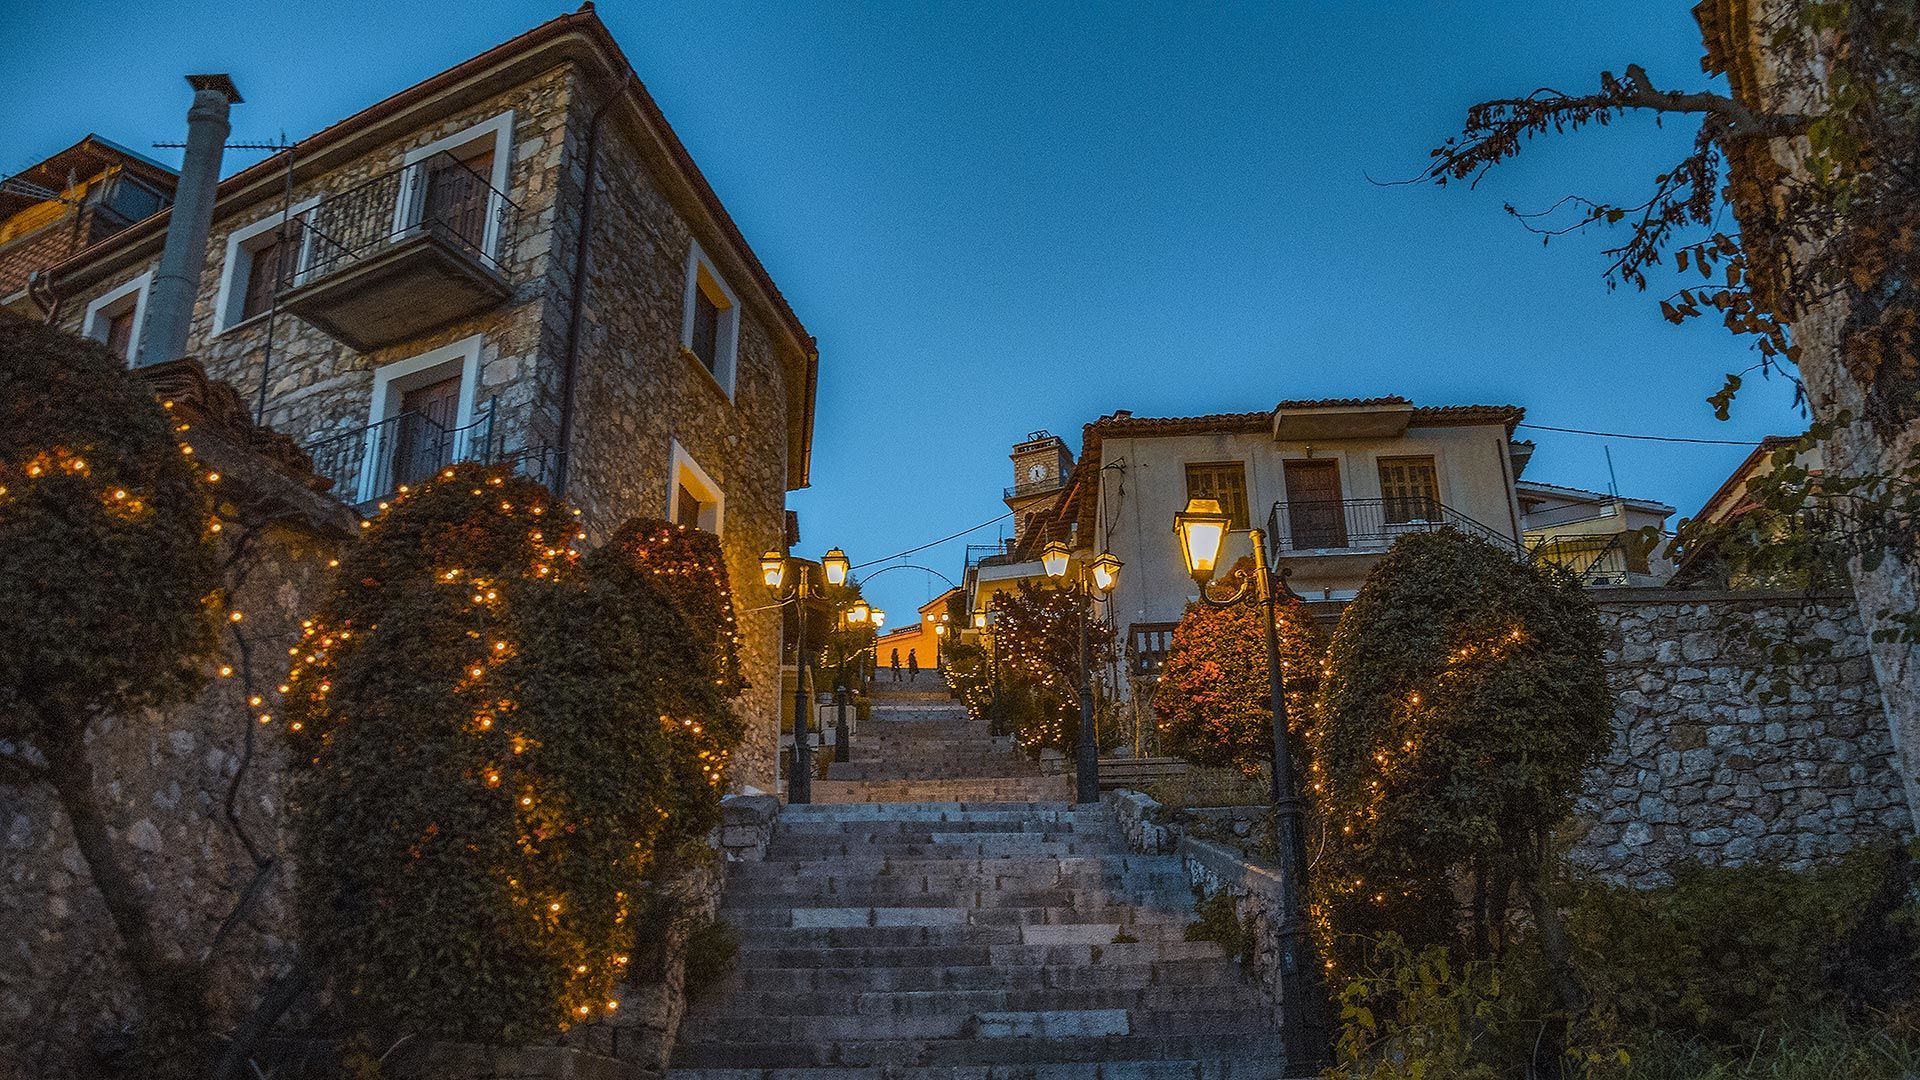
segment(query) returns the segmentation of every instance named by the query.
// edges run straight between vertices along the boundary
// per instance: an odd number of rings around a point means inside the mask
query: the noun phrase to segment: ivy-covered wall
[[[1894,745],[1869,657],[1867,636],[1851,596],[1752,592],[1678,592],[1668,589],[1622,589],[1595,595],[1609,638],[1604,658],[1616,697],[1614,745],[1591,773],[1575,812],[1579,837],[1571,856],[1576,863],[1622,882],[1652,886],[1669,882],[1668,868],[1687,859],[1718,866],[1767,861],[1799,869],[1874,841],[1911,832],[1910,818],[1894,757]],[[1774,639],[1801,643],[1798,661],[1772,663],[1762,650]]]
[[[247,844],[264,859],[284,852],[284,763],[275,698],[302,620],[328,588],[342,538],[336,520],[290,516],[247,535],[246,573],[227,601],[246,618],[224,629],[218,673],[198,699],[174,709],[99,723],[89,749],[98,766],[97,789],[121,858],[152,903],[158,936],[187,960],[211,953],[209,983],[215,1030],[227,1030],[250,1013],[262,988],[290,959],[294,941],[287,901],[291,869],[282,857],[260,880],[243,914],[221,938],[220,927],[244,902],[259,870]],[[117,938],[62,812],[47,785],[11,785],[0,775],[0,983],[0,1077],[92,1076],[95,1057],[109,1058],[126,1042],[120,1029],[136,1017],[137,990],[117,952]],[[255,478],[271,484],[272,469],[241,466],[240,451],[221,457],[222,483],[238,487]],[[196,451],[214,457],[206,428],[196,423]],[[252,661],[250,680],[234,644],[243,635]],[[229,525],[224,534],[238,539],[243,529]]]

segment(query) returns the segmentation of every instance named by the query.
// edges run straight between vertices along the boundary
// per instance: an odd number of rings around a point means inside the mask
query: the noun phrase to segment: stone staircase
[[[1041,775],[1024,757],[968,722],[958,707],[918,686],[886,695],[885,673],[872,719],[854,741],[855,761],[835,764],[815,787],[816,803],[782,810],[763,861],[731,864],[720,912],[741,942],[735,970],[693,1004],[680,1031],[671,1077],[686,1080],[1269,1080],[1285,1075],[1271,1007],[1218,944],[1183,939],[1193,915],[1191,889],[1178,857],[1129,854],[1108,808],[1068,804],[1068,778]]]

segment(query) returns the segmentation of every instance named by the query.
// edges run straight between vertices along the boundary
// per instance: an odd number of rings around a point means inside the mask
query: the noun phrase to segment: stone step
[[[950,880],[970,874],[994,880],[1055,881],[1075,875],[1121,876],[1156,871],[1174,872],[1181,864],[1177,856],[1132,855],[1106,851],[1072,855],[1013,858],[984,858],[945,847],[932,855],[898,856],[853,855],[830,858],[769,858],[764,861],[732,864],[728,869],[728,884],[738,880],[747,890],[762,882],[775,882],[801,874],[843,880],[859,880],[885,873],[897,877],[921,876],[930,879]]]
[[[843,927],[743,925],[731,922],[741,947],[762,950],[811,947],[854,947],[881,948],[1080,943],[1108,945],[1125,936],[1139,942],[1185,941],[1187,921],[1117,921],[1064,924],[929,926],[912,925],[849,926]]]
[[[668,1080],[1281,1080],[1286,1074],[1281,1064],[1218,1058],[1152,1061],[1050,1063],[994,1066],[901,1067],[897,1066],[747,1069],[675,1069],[668,1072]]]
[[[867,908],[908,906],[986,909],[1061,908],[1076,911],[1098,911],[1123,907],[1145,907],[1157,910],[1190,911],[1192,897],[1184,875],[1158,874],[1125,879],[1027,882],[986,879],[943,887],[930,886],[925,878],[899,878],[883,875],[869,879],[839,880],[816,878],[797,879],[749,893],[741,889],[724,900],[722,913],[740,912],[744,916],[802,906]]]
[[[1027,1065],[1069,1063],[1155,1062],[1171,1059],[1205,1060],[1280,1061],[1284,1057],[1278,1036],[1252,1032],[1210,1034],[928,1039],[832,1039],[809,1042],[792,1039],[762,1042],[683,1042],[676,1050],[673,1061],[678,1068],[720,1067],[774,1069],[831,1066],[904,1066]]]
[[[1050,943],[1042,941],[1010,945],[980,945],[872,947],[824,947],[816,945],[762,949],[742,947],[737,962],[741,968],[887,968],[995,966],[1004,967],[1145,963],[1153,961],[1226,958],[1223,947],[1211,941],[1143,941],[1135,943],[1112,943],[1110,933],[1106,942],[1062,940]],[[1063,928],[1029,928],[1056,931],[1040,937],[1072,938]],[[1094,930],[1080,930],[1080,937],[1098,936]]]
[[[1116,961],[1103,957],[1102,963],[1080,966],[1004,968],[982,965],[923,966],[867,969],[802,967],[737,969],[722,979],[709,998],[719,1003],[727,990],[744,993],[763,992],[783,994],[820,990],[844,996],[862,993],[916,993],[983,990],[1015,992],[1050,990],[1127,990],[1155,986],[1204,989],[1210,994],[1247,985],[1237,966],[1215,954],[1191,959]]]
[[[1190,920],[1190,905],[1156,910],[1148,905],[1090,904],[1083,908],[1064,907],[885,906],[722,908],[722,917],[736,929],[871,929],[893,927],[925,929],[953,929],[999,927],[1073,926],[1090,924],[1136,926],[1170,926],[1183,929]]]
[[[830,1016],[925,1016],[1002,1011],[1110,1009],[1177,1011],[1195,1007],[1195,984],[1156,985],[1144,982],[1138,985],[1022,989],[838,992],[734,989],[710,1004],[693,1006],[688,1016],[723,1018],[739,1015],[819,1017]],[[1252,986],[1235,983],[1207,988],[1205,1004],[1207,1008],[1252,1012],[1271,1012],[1269,1005]]]
[[[721,1023],[704,1026],[700,1034],[681,1043],[689,1052],[704,1044],[846,1041],[906,1041],[964,1039],[1068,1039],[1122,1036],[1175,1036],[1202,1033],[1212,1036],[1239,1034],[1258,1036],[1269,1034],[1269,1019],[1259,1012],[1207,1009],[1133,1013],[1123,1008],[1110,1009],[961,1012],[925,1015],[837,1016],[778,1016],[730,1015]]]

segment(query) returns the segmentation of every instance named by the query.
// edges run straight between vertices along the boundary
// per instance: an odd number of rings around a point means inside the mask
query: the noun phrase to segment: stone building
[[[589,4],[391,96],[219,182],[185,350],[215,379],[235,387],[260,420],[306,448],[338,499],[369,512],[394,491],[460,459],[505,462],[550,485],[579,508],[589,544],[632,516],[663,517],[719,534],[736,587],[756,580],[759,554],[785,545],[785,493],[808,484],[818,350]],[[133,363],[156,362],[139,338],[171,214],[162,211],[43,269],[32,300],[58,325],[105,341],[128,321],[125,351]],[[772,613],[742,612],[749,691],[738,700],[752,731],[735,762],[738,783],[768,790],[776,783],[779,624]]]

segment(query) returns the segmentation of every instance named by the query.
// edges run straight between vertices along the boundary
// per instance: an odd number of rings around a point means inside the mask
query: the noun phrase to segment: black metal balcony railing
[[[402,241],[425,234],[440,238],[495,273],[505,274],[501,256],[519,207],[463,162],[441,152],[325,198],[298,220],[304,234],[300,257],[285,262],[276,285],[287,291],[376,255]]]
[[[366,507],[392,495],[402,487],[423,483],[451,464],[470,462],[508,466],[516,472],[543,483],[550,479],[558,465],[559,451],[544,446],[507,451],[504,438],[496,430],[496,403],[491,399],[479,406],[471,422],[460,426],[446,424],[424,412],[408,412],[351,431],[321,439],[307,447],[317,474],[334,482],[330,493],[352,506]]]
[[[1630,533],[1610,533],[1590,536],[1558,536],[1544,538],[1530,545],[1527,551],[1528,560],[1536,564],[1556,566],[1570,573],[1585,586],[1628,585],[1630,572],[1648,572],[1647,560],[1637,552]]]
[[[1429,531],[1451,527],[1520,553],[1514,537],[1500,532],[1433,499],[1405,498],[1276,502],[1268,519],[1269,548],[1275,556],[1314,551],[1380,551],[1410,532]]]

